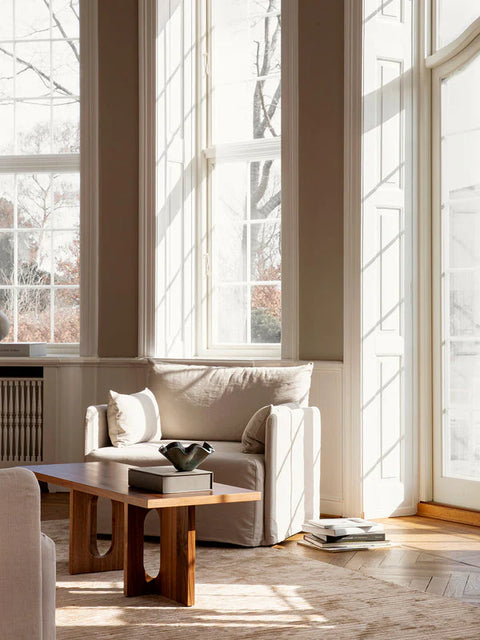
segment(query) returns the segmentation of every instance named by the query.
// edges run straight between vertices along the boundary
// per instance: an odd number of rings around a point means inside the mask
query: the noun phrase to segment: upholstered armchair
[[[197,507],[197,536],[199,540],[223,542],[246,546],[272,545],[301,530],[304,520],[319,516],[320,470],[320,413],[317,407],[308,407],[311,365],[292,367],[214,367],[165,364],[152,367],[147,385],[158,401],[161,423],[161,441],[156,438],[124,446],[113,446],[109,433],[106,404],[89,407],[86,414],[85,433],[85,460],[90,461],[114,461],[135,466],[170,464],[158,452],[159,445],[176,440],[186,443],[209,441],[216,451],[202,463],[201,468],[213,471],[215,481],[262,492],[262,502],[230,504],[213,507]],[[271,408],[263,424],[262,445],[258,450],[245,452],[244,429],[256,412],[267,404]],[[105,503],[100,502],[98,513],[99,532],[108,533],[111,525]],[[145,521],[145,534],[159,535],[159,524],[157,514],[150,514]]]
[[[55,640],[55,546],[52,540],[40,532],[40,487],[32,471],[21,468],[0,469],[0,638],[7,640]]]

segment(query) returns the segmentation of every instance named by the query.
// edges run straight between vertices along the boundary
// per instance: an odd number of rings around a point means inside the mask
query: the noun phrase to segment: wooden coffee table
[[[70,574],[118,570],[124,570],[124,595],[131,596],[154,593],[188,606],[194,605],[195,589],[195,506],[200,505],[255,501],[261,500],[261,493],[237,487],[215,483],[212,491],[171,494],[156,494],[132,488],[128,484],[128,465],[114,462],[88,462],[82,463],[39,465],[26,467],[35,473],[38,480],[70,488],[70,525],[69,568]],[[144,520],[150,508],[158,510],[160,517],[160,570],[158,576],[152,577],[146,574],[144,567]],[[112,502],[112,542],[109,550],[102,556],[98,551],[96,537],[96,510],[99,496],[110,498]]]

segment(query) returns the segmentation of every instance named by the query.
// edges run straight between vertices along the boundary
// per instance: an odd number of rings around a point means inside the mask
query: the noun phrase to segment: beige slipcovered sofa
[[[86,413],[85,456],[86,461],[115,461],[135,466],[147,466],[169,464],[157,450],[160,445],[176,440],[184,443],[208,441],[216,450],[202,463],[201,468],[213,471],[215,481],[262,492],[262,502],[256,502],[197,507],[197,539],[249,546],[272,545],[301,530],[304,520],[319,515],[320,465],[320,413],[316,407],[307,407],[312,365],[293,367],[216,367],[163,364],[153,366],[149,376],[148,387],[156,397],[160,413],[162,441],[142,442],[122,447],[111,446],[107,421],[107,405],[90,406]],[[254,413],[264,405],[274,405],[265,424],[265,450],[261,453],[243,453],[241,439],[245,427]],[[105,504],[99,504],[98,532],[109,532],[111,524]],[[152,513],[146,519],[145,534],[160,535],[158,514]],[[298,408],[284,405],[298,401]]]
[[[55,546],[52,540],[40,532],[40,491],[38,482],[31,471],[21,468],[0,469],[0,638],[4,639],[55,640],[55,599],[56,579]]]

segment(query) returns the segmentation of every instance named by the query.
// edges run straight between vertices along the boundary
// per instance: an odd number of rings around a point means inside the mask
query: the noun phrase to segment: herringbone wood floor
[[[319,550],[310,549],[296,542],[302,535],[295,536],[278,546],[289,552],[299,554],[312,559],[345,567],[381,579],[407,587],[430,593],[451,597],[480,606],[480,528],[421,517],[412,516],[380,520],[385,526],[388,538],[397,545],[391,548],[333,554]]]
[[[294,536],[277,547],[288,553],[298,554],[313,560],[339,565],[371,576],[418,590],[454,598],[480,606],[480,528],[421,517],[412,516],[381,520],[385,526],[388,538],[398,546],[392,548],[334,554],[308,548],[296,543],[303,535]],[[42,494],[42,519],[49,520],[68,518],[68,494],[63,493]]]

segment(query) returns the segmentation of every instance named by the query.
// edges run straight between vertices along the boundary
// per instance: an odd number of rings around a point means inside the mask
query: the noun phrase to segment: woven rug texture
[[[57,556],[57,639],[163,639],[173,640],[191,638],[197,640],[238,639],[272,640],[278,638],[305,640],[455,640],[480,639],[480,608],[461,603],[453,599],[429,595],[365,576],[336,566],[294,557],[285,550],[269,548],[246,549],[205,546],[197,546],[196,585],[196,604],[189,609],[157,596],[123,597],[123,572],[108,572],[70,576],[68,572],[68,521],[42,522],[42,530],[55,541]],[[147,543],[145,550],[145,568],[154,576],[158,570],[159,560],[158,544]]]

